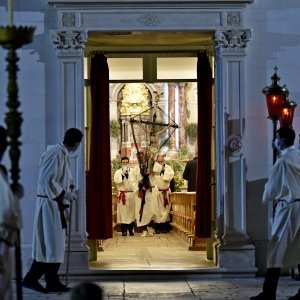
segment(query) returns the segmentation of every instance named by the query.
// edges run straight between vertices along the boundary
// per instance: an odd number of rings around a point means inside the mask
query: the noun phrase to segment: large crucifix
[[[135,145],[138,153],[139,152],[134,131],[133,123],[138,124],[143,131],[148,135],[150,141],[148,150],[146,154],[147,168],[148,172],[151,172],[154,163],[157,155],[161,149],[166,143],[170,139],[171,135],[175,132],[175,129],[180,127],[168,116],[168,117],[171,122],[157,122],[157,112],[160,110],[163,114],[167,114],[158,106],[158,104],[160,97],[163,93],[154,92],[155,94],[155,101],[154,105],[149,109],[153,111],[152,117],[152,121],[148,120],[144,120],[140,117],[144,112],[130,119],[132,132]],[[171,134],[169,131],[169,135],[161,144],[160,141],[161,136],[170,128],[174,128],[174,130]],[[143,127],[142,124],[146,124],[146,128]]]

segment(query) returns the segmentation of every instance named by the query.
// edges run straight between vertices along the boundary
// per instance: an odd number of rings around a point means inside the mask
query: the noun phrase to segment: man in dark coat
[[[197,156],[193,159],[189,161],[188,161],[185,167],[183,174],[183,179],[187,180],[188,182],[188,186],[187,191],[190,192],[196,191],[196,183],[197,165]]]

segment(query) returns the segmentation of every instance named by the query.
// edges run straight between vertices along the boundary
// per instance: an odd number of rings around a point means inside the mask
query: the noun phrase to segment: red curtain
[[[91,88],[91,100],[92,104],[91,119],[90,156],[90,168],[87,174],[87,230],[89,239],[104,239],[111,238],[113,234],[112,225],[112,198],[111,175],[110,140],[109,95],[109,73],[107,59],[103,54],[95,54],[91,60],[90,80]]]
[[[197,237],[206,238],[211,236],[211,146],[212,114],[212,73],[208,57],[206,53],[198,53],[197,72],[198,105],[198,131],[197,144],[198,148],[197,165],[197,176],[196,199],[195,231],[195,236]]]

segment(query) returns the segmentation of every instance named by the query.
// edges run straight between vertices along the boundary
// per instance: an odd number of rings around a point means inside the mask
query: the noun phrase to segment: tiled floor
[[[118,234],[112,239],[108,240],[104,243],[104,251],[98,253],[98,262],[91,262],[91,269],[104,271],[92,277],[83,276],[71,279],[69,286],[72,287],[83,281],[92,281],[103,288],[103,299],[125,300],[140,299],[152,300],[163,299],[170,300],[176,299],[221,300],[225,299],[236,300],[245,300],[261,291],[263,278],[245,278],[241,277],[229,278],[218,277],[218,271],[212,262],[207,260],[203,251],[187,251],[187,244],[172,233],[156,235],[152,237],[142,238],[138,233],[133,237],[123,237]],[[277,300],[283,300],[295,294],[300,286],[300,282],[287,276],[280,278],[277,294]],[[27,289],[23,288],[23,300],[70,300],[70,294],[40,294]],[[192,272],[201,268],[214,271],[201,274]],[[185,276],[180,277],[180,270],[186,271]],[[114,270],[115,276],[109,277]],[[17,300],[15,294],[13,300]]]
[[[206,260],[206,251],[189,251],[187,243],[175,233],[161,234],[155,234],[151,237],[141,237],[141,233],[136,233],[135,236],[128,236],[124,237],[118,232],[113,239],[108,239],[104,244],[104,251],[98,252],[97,262],[90,262],[91,269],[112,270],[173,270],[188,269],[211,268],[217,268],[211,260]]]
[[[125,300],[138,299],[144,299],[151,300],[164,299],[169,300],[178,299],[189,300],[187,299],[210,300],[247,300],[250,296],[257,295],[261,290],[263,278],[240,278],[212,279],[202,278],[187,280],[170,280],[166,277],[165,280],[152,280],[151,282],[141,281],[128,281],[124,280],[116,281],[93,281],[103,288],[103,299]],[[277,293],[277,300],[285,300],[289,297],[295,294],[300,286],[300,282],[293,280],[289,277],[280,278]],[[23,300],[70,300],[69,294],[52,294],[46,295],[33,292],[27,289],[23,289]],[[69,286],[75,286],[79,281],[73,281]],[[82,277],[82,281],[86,280]]]

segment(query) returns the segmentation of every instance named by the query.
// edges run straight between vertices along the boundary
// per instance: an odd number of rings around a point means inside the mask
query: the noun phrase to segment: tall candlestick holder
[[[20,48],[25,44],[31,43],[32,41],[35,28],[31,27],[25,27],[7,26],[5,27],[0,27],[0,43],[2,47],[9,51],[5,60],[8,62],[6,69],[8,73],[8,83],[7,87],[8,99],[6,103],[8,110],[6,114],[5,121],[7,128],[7,133],[9,140],[9,155],[11,163],[10,175],[11,181],[11,188],[15,193],[19,193],[24,190],[19,182],[20,176],[19,162],[21,153],[20,147],[21,143],[18,138],[21,136],[21,125],[23,120],[21,114],[18,110],[20,103],[18,99],[17,71],[19,70],[17,63],[19,59],[15,51]],[[22,268],[20,232],[18,232],[18,240],[15,249],[16,280],[17,286],[17,299],[22,300],[23,297],[22,292]]]

